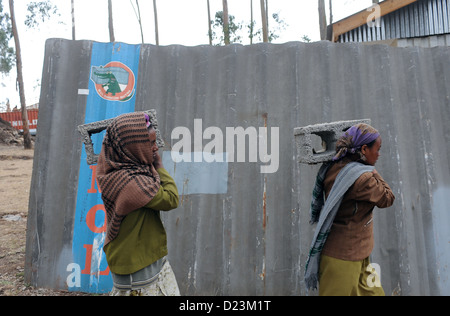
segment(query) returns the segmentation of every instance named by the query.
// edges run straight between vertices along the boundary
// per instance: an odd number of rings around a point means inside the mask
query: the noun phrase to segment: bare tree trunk
[[[229,45],[230,43],[229,24],[228,7],[227,0],[223,0],[223,23],[224,41],[225,45]]]
[[[22,66],[21,53],[19,37],[15,18],[14,7],[14,0],[9,0],[12,29],[15,43],[16,53],[17,78],[17,82],[19,87],[19,92],[21,107],[23,128],[24,148],[27,149],[32,149],[31,136],[29,131],[28,118],[26,106],[24,87],[23,79]]]
[[[265,10],[266,20],[267,26],[268,42],[269,40],[269,16],[268,11],[269,13],[268,4],[269,0],[265,0]]]
[[[327,38],[327,24],[326,17],[325,4],[325,0],[318,0],[318,6],[319,20],[320,32],[320,36],[321,40],[326,40]]]
[[[268,42],[268,31],[267,16],[267,12],[265,6],[265,0],[260,0],[261,12],[262,21],[263,35],[263,42]]]
[[[328,25],[331,25],[333,22],[333,11],[332,0],[329,0],[329,21]]]
[[[141,17],[139,4],[138,1],[139,0],[136,0],[137,11],[138,17],[138,21],[140,26],[141,36],[142,44],[144,44],[144,37],[143,33]]]
[[[250,24],[250,44],[253,44],[253,31],[254,27],[253,10],[253,0],[250,0],[250,11],[251,15]]]
[[[210,4],[209,0],[207,0],[208,19],[208,32],[209,40],[209,44],[212,45],[212,36],[211,21],[210,8]]]
[[[159,45],[159,35],[158,24],[157,11],[157,7],[156,0],[153,0],[154,13],[155,27],[155,35],[156,45],[160,46]]]
[[[113,23],[113,13],[112,4],[112,0],[108,0],[108,22],[109,20],[108,24],[109,30],[110,42],[115,42],[114,28]]]
[[[74,0],[71,0],[71,9],[72,25],[72,40],[75,40],[76,39],[75,34],[75,12],[74,14],[75,9],[74,4]]]

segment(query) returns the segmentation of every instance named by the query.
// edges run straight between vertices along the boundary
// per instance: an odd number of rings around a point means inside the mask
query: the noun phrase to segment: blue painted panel
[[[102,293],[110,291],[112,287],[112,280],[103,249],[106,227],[106,214],[98,187],[95,178],[96,165],[89,166],[86,161],[86,153],[83,146],[81,157],[72,249],[74,262],[78,265],[81,272],[79,282],[68,283],[69,290],[97,293]],[[124,113],[133,112],[135,108],[135,89],[137,77],[140,49],[140,45],[128,45],[120,43],[94,43],[92,48],[91,71],[89,85],[89,93],[86,106],[85,123],[89,123],[114,117]],[[95,152],[100,153],[104,132],[92,136]]]

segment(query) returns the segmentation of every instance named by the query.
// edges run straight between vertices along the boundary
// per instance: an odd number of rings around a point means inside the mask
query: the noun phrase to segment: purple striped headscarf
[[[376,140],[380,135],[378,131],[370,125],[361,123],[350,127],[339,139],[336,144],[336,154],[332,161],[340,160],[348,154],[354,154],[360,150],[363,145],[368,144]]]

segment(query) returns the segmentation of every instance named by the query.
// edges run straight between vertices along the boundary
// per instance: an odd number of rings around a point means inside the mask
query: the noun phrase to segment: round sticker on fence
[[[110,62],[104,66],[93,66],[91,72],[91,80],[94,82],[96,91],[101,98],[111,101],[122,101],[122,102],[130,100],[133,96],[135,92],[135,78],[134,74],[129,67],[120,62]]]

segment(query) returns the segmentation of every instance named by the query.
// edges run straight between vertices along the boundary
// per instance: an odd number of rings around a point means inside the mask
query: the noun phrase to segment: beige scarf
[[[151,162],[153,153],[151,149],[150,135],[146,125],[145,113],[138,112],[119,115],[107,128],[98,162],[96,173],[107,215],[107,229],[104,247],[118,235],[121,222],[126,215],[148,204],[158,192],[160,185],[160,178]]]

